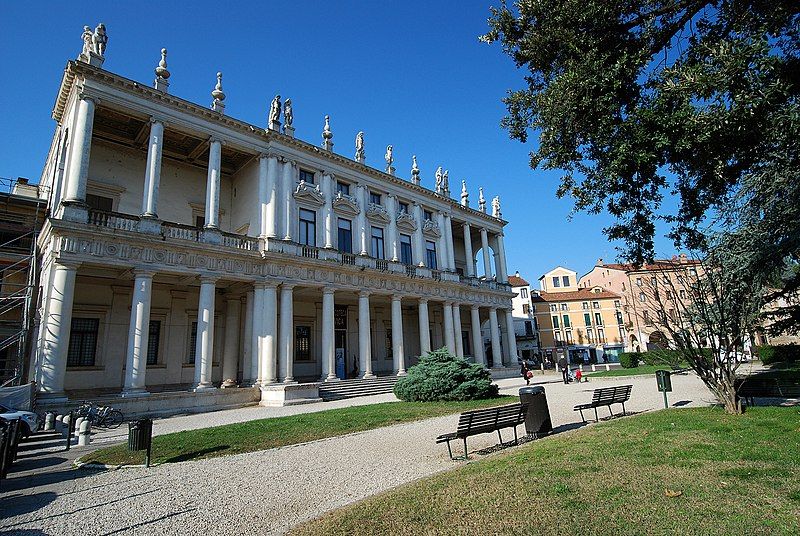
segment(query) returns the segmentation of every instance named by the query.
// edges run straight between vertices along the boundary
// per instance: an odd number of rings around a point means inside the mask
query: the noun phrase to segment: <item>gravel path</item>
[[[25,488],[15,491],[13,478],[10,491],[0,494],[0,529],[10,530],[1,534],[31,534],[30,529],[53,535],[130,533],[148,535],[200,533],[210,535],[282,533],[295,524],[388,489],[465,463],[449,461],[446,447],[432,442],[436,435],[455,428],[457,414],[276,449],[200,461],[169,464],[149,469],[136,468],[104,472],[74,470],[30,479]],[[580,419],[572,410],[573,404],[590,400],[592,389],[604,385],[634,384],[628,411],[638,412],[663,407],[663,399],[651,376],[643,377],[596,379],[580,385],[545,384],[553,426],[577,425]],[[674,376],[670,403],[693,406],[710,404],[712,396],[694,375]],[[205,421],[209,426],[250,414],[243,409],[163,420],[160,431],[179,429]],[[494,445],[496,437],[490,434],[469,439],[471,453]],[[513,378],[498,381],[503,391],[514,395],[524,381]],[[315,408],[299,406],[280,410],[298,412]],[[544,376],[537,381],[554,381],[553,376]],[[324,408],[335,407],[330,402]]]

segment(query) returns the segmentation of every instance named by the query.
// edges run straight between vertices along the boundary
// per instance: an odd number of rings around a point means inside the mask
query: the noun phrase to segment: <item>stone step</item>
[[[319,388],[320,397],[324,400],[336,400],[381,394],[391,393],[397,380],[397,376],[386,376],[368,380],[358,379],[343,380],[334,382],[321,382]]]

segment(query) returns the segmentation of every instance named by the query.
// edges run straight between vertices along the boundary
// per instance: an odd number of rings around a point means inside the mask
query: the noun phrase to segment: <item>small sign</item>
[[[338,329],[347,330],[347,306],[335,306],[334,311],[334,328]]]

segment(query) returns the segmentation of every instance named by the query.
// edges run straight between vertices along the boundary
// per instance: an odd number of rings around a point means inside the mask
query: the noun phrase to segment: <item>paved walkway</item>
[[[465,463],[449,461],[446,446],[434,444],[435,436],[456,427],[456,414],[282,448],[199,461],[169,464],[148,469],[136,468],[102,472],[75,470],[39,474],[22,479],[10,474],[0,493],[0,534],[96,535],[125,533],[158,535],[200,533],[206,536],[219,534],[282,533],[294,525],[334,509],[397,486]],[[591,399],[591,390],[602,385],[634,384],[628,411],[637,412],[664,407],[653,376],[599,379],[578,385],[558,383],[554,375],[534,379],[544,382],[553,425],[562,429],[578,427],[580,419],[571,406]],[[156,427],[157,433],[264,417],[337,407],[341,402],[286,408],[252,408],[160,420]],[[709,405],[713,397],[694,375],[673,376],[672,404],[678,406]],[[469,446],[475,460],[482,458],[474,452],[494,445],[497,436],[489,434],[470,439]],[[504,393],[515,394],[525,381],[516,377],[497,381]],[[391,394],[348,402],[358,404],[391,399]]]

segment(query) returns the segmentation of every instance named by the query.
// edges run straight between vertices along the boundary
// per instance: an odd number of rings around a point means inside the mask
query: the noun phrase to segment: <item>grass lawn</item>
[[[665,410],[619,419],[523,445],[501,454],[396,489],[333,512],[294,529],[294,535],[339,534],[611,534],[705,535],[800,534],[800,408],[756,407],[739,416],[726,415],[720,408],[700,408]]]
[[[589,372],[583,373],[589,377],[617,377],[624,376],[647,375],[654,375],[657,370],[671,370],[671,367],[667,365],[639,365],[638,367],[632,368],[613,369],[608,371]]]
[[[201,459],[262,450],[327,438],[380,427],[461,412],[477,408],[494,406],[518,402],[518,397],[504,396],[492,399],[461,402],[391,402],[265,419],[155,436],[152,447],[152,463],[166,463]],[[81,462],[101,463],[111,465],[144,463],[144,452],[128,452],[126,443],[98,450],[81,458]]]

